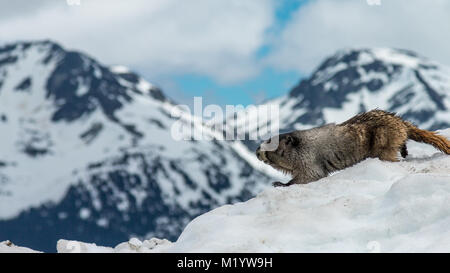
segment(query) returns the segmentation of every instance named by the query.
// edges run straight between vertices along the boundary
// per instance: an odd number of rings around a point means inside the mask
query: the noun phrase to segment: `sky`
[[[160,87],[169,97],[180,103],[192,105],[194,96],[203,96],[204,103],[249,105],[286,94],[303,78],[308,76],[326,57],[343,48],[376,47],[391,47],[408,49],[445,64],[450,64],[450,1],[445,0],[224,0],[16,0],[0,0],[0,43],[22,40],[50,39],[62,44],[65,48],[84,52],[106,65],[125,65]]]

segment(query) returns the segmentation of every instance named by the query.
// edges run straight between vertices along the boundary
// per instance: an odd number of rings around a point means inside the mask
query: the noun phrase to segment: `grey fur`
[[[417,141],[428,143],[448,154],[450,153],[450,142],[443,137],[433,132],[419,129],[410,123],[391,113],[380,110],[372,110],[372,111],[360,114],[339,125],[331,124],[308,130],[301,130],[277,136],[279,141],[278,148],[273,151],[262,151],[260,146],[256,152],[258,158],[275,168],[292,175],[292,180],[287,183],[275,182],[273,186],[288,186],[294,184],[304,184],[318,180],[333,172],[344,169],[370,157],[376,157],[382,160],[397,162],[399,151],[402,157],[407,157],[406,142],[408,138]],[[264,142],[265,146],[272,140]]]
[[[262,160],[280,170],[291,174],[294,178],[286,185],[297,184],[303,184],[311,182],[327,176],[328,174],[354,164],[362,160],[367,154],[361,152],[359,148],[360,142],[349,134],[345,134],[343,128],[330,123],[328,125],[308,130],[297,131],[279,136],[279,147],[287,148],[286,139],[287,136],[295,137],[299,143],[298,149],[289,149],[289,152],[284,151],[283,154],[273,153],[265,153],[257,157],[264,156]],[[279,165],[281,160],[289,161],[289,163],[280,166],[273,164],[277,161]],[[289,168],[290,162],[296,162],[296,168]],[[348,154],[349,149],[355,151],[355,153]],[[282,185],[276,182],[275,186],[280,186]]]

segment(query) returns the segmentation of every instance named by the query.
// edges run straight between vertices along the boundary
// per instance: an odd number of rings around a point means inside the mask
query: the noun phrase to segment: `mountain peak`
[[[221,204],[246,200],[256,194],[271,178],[250,165],[246,151],[226,142],[204,140],[178,141],[173,137],[172,127],[189,122],[194,118],[184,111],[179,119],[171,115],[174,106],[159,89],[126,67],[104,65],[83,53],[67,50],[50,41],[20,42],[0,47],[0,171],[0,242],[5,236],[16,242],[29,242],[38,249],[51,251],[60,234],[112,245],[125,239],[132,233],[142,237],[151,234],[175,239],[190,219]],[[185,126],[202,133],[209,130],[200,122]]]
[[[429,129],[436,129],[448,127],[450,123],[438,117],[442,116],[444,111],[448,114],[450,106],[450,69],[408,50],[387,48],[364,48],[360,49],[342,49],[324,60],[311,75],[302,81],[290,91],[288,99],[295,100],[293,109],[304,108],[306,113],[296,119],[294,123],[321,125],[328,122],[339,122],[359,112],[369,110],[377,107],[390,111],[397,112],[405,117]],[[343,114],[334,115],[339,112]]]
[[[403,66],[413,68],[417,68],[422,63],[430,63],[431,61],[410,50],[381,47],[376,47],[372,48],[348,48],[339,50],[333,55],[326,58],[324,62],[321,63],[317,70],[321,70],[341,64],[345,64],[355,66],[361,66],[376,62],[381,62],[387,64]]]
[[[51,120],[57,121],[61,120],[70,121],[91,113],[99,108],[114,121],[114,112],[133,99],[133,94],[146,95],[160,101],[167,100],[160,89],[147,82],[132,72],[121,74],[116,73],[87,55],[77,51],[66,50],[57,43],[47,40],[30,42],[17,42],[0,47],[0,69],[3,75],[0,79],[1,84],[12,80],[5,75],[16,72],[11,70],[13,66],[15,70],[26,71],[30,74],[20,78],[14,77],[13,85],[15,90],[25,90],[37,92],[42,90],[41,86],[33,86],[33,83],[38,82],[42,78],[46,78],[45,87],[45,94],[41,94],[43,99],[52,99],[56,107]],[[48,72],[48,76],[41,75]]]

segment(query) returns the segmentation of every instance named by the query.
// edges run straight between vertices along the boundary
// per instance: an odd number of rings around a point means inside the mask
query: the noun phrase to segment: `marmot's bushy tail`
[[[440,150],[445,153],[450,155],[450,140],[446,139],[445,137],[440,135],[435,132],[420,129],[408,122],[406,122],[408,129],[408,138],[418,142],[421,142],[429,144]]]

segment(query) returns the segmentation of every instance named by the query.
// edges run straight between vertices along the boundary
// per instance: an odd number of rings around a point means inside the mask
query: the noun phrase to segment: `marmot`
[[[278,140],[278,147],[272,151],[264,151],[261,146],[270,144],[273,138],[266,141],[257,149],[256,154],[259,159],[275,168],[291,175],[293,179],[287,183],[275,182],[272,186],[288,186],[294,184],[305,184],[322,178],[333,172],[353,165],[367,158],[378,158],[382,160],[394,162],[398,161],[398,151],[404,159],[408,154],[406,144],[408,139],[432,145],[446,154],[450,154],[450,141],[434,132],[419,129],[409,122],[403,120],[394,113],[376,109],[368,112],[359,114],[340,124],[330,124],[308,130],[301,130],[279,135]]]

